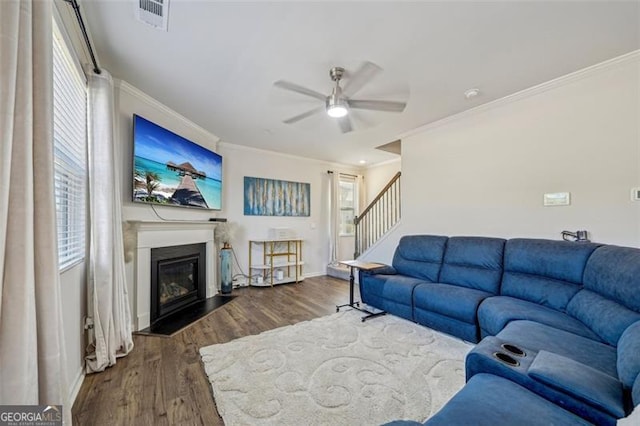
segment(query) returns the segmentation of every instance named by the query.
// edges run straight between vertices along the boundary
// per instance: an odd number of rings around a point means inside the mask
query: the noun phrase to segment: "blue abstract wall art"
[[[244,215],[251,216],[310,216],[310,184],[306,183],[251,177],[244,177]]]

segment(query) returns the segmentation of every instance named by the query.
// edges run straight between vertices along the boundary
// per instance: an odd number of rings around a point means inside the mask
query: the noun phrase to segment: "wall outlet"
[[[545,193],[543,197],[543,206],[566,206],[570,205],[571,201],[571,197],[569,192],[561,192],[557,193]]]

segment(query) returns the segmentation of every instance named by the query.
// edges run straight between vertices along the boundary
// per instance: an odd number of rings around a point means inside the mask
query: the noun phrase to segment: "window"
[[[350,236],[354,235],[355,231],[354,219],[356,214],[356,202],[357,198],[355,177],[340,175],[339,186],[340,189],[339,194],[340,218],[340,236]]]
[[[85,77],[74,62],[59,31],[54,31],[53,44],[53,101],[54,111],[53,118],[55,189],[57,224],[59,269],[64,270],[83,260],[85,255],[86,202],[85,197],[87,173],[86,168],[87,122],[87,93]]]

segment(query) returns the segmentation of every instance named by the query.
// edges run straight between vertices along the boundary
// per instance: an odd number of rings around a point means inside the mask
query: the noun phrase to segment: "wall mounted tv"
[[[134,113],[133,120],[134,135],[133,152],[134,166],[133,201],[144,203],[217,210],[221,210],[222,186],[222,156],[186,139]]]

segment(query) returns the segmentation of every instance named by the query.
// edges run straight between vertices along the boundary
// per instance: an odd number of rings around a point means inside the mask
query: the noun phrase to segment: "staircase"
[[[356,259],[377,241],[399,221],[401,217],[401,203],[400,182],[401,172],[398,172],[381,191],[365,209],[361,215],[355,218],[354,222],[355,226],[355,249],[354,258]]]

